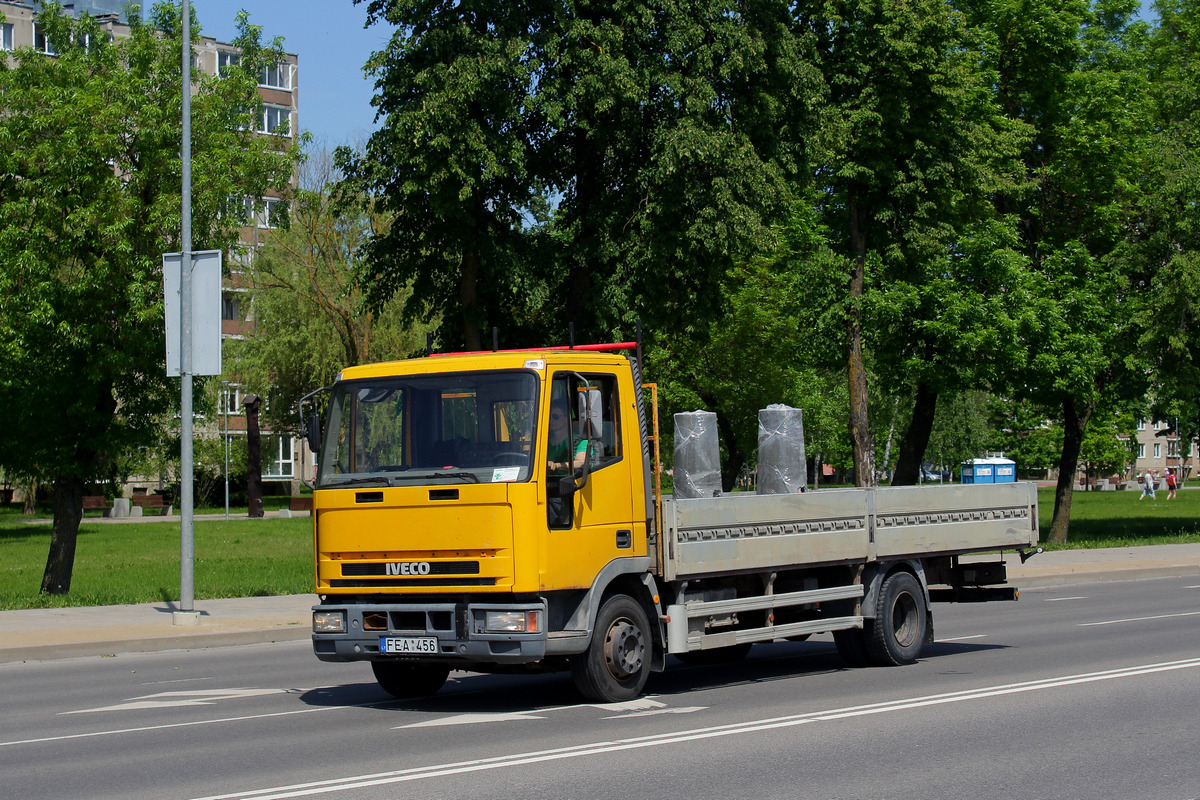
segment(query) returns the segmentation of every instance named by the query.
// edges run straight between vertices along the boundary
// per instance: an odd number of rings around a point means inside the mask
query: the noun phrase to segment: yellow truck
[[[964,554],[1011,550],[1037,552],[1038,520],[1033,484],[826,490],[772,496],[741,493],[691,499],[665,498],[659,490],[656,392],[641,380],[636,343],[605,345],[444,355],[346,368],[329,389],[326,419],[309,416],[306,431],[319,460],[312,501],[317,603],[313,610],[313,652],[324,662],[369,661],[381,688],[400,698],[438,692],[451,671],[537,671],[569,669],[582,695],[600,702],[625,701],[640,694],[650,672],[664,670],[670,655],[689,662],[743,657],[752,644],[831,631],[840,656],[854,665],[912,663],[933,636],[932,602],[1016,598],[1001,560],[960,560]]]

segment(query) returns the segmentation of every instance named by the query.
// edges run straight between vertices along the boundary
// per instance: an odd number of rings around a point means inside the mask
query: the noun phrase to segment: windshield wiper
[[[380,476],[374,476],[370,477],[348,478],[347,479],[335,481],[326,481],[320,484],[320,488],[331,488],[354,485],[369,485],[392,486],[393,484],[389,478]]]
[[[480,483],[479,479],[474,473],[467,471],[460,471],[458,472],[435,472],[417,476],[404,476],[407,478],[426,479],[447,478],[457,478],[469,483]]]

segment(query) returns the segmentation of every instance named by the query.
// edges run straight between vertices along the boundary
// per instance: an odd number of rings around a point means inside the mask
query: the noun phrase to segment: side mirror
[[[320,448],[321,428],[321,422],[319,414],[313,413],[307,418],[305,434],[310,450],[314,453],[318,453]]]

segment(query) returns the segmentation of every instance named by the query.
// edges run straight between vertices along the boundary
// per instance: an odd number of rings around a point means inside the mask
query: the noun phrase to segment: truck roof
[[[533,369],[539,371],[548,367],[611,367],[628,363],[627,357],[612,353],[575,349],[530,349],[487,352],[440,354],[419,358],[376,363],[345,368],[337,377],[338,381],[440,372],[453,372],[507,369]]]

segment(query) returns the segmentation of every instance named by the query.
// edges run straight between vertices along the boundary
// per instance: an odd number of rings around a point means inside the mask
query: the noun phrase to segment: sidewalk
[[[195,601],[195,609],[200,615],[200,625],[175,625],[172,617],[177,605],[167,602],[135,605],[0,611],[0,663],[246,644],[309,639],[311,607],[318,601],[314,594],[273,597],[243,598]],[[1009,583],[1022,588],[1182,575],[1200,575],[1200,543],[1097,550],[1054,551],[1031,557],[1024,565],[1016,554],[1006,555]]]

